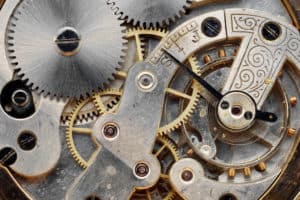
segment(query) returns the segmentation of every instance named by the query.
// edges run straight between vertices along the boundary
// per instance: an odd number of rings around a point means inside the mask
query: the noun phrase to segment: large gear
[[[87,3],[80,0],[57,0],[53,1],[47,0],[23,0],[16,8],[8,24],[7,33],[8,47],[9,57],[14,68],[19,70],[18,74],[22,77],[23,80],[28,80],[28,85],[47,95],[65,98],[70,97],[74,97],[78,98],[87,96],[100,88],[104,88],[109,81],[114,79],[113,75],[120,66],[119,65],[122,60],[124,45],[126,41],[123,38],[123,30],[121,23],[108,7],[104,1],[92,0]]]
[[[200,96],[199,85],[194,80],[190,87],[192,90],[191,94],[186,94],[183,92],[175,90],[171,88],[166,88],[166,93],[168,93],[174,97],[178,97],[187,101],[186,106],[178,116],[170,122],[161,126],[158,130],[158,134],[163,135],[168,134],[178,128],[183,124],[188,121],[189,117],[192,113],[195,107]],[[134,37],[136,41],[136,46],[137,56],[139,61],[143,61],[144,57],[145,48],[143,43],[141,42],[142,38],[147,36],[154,37],[158,38],[160,40],[164,38],[168,33],[166,30],[153,28],[148,29],[140,28],[136,28],[130,29],[126,32],[126,37],[129,39]],[[102,91],[98,95],[96,92],[93,96],[94,102],[97,108],[99,113],[103,113],[104,109],[107,108],[103,105],[103,101],[101,99]],[[194,72],[200,73],[200,69],[197,58],[193,56],[188,58],[188,62]],[[114,89],[107,89],[113,91],[114,91],[112,96],[115,96],[117,94],[121,96],[122,94],[121,92]]]
[[[141,0],[137,1],[131,0],[123,1],[125,0],[107,0],[109,4],[112,4],[114,10],[115,9],[117,14],[121,14],[121,18],[126,20],[128,23],[132,22],[134,26],[138,25],[146,27],[155,26],[159,25],[161,27],[166,24],[169,25],[171,21],[175,21],[175,19],[181,17],[184,12],[186,8],[190,6],[190,1],[184,0],[154,0],[150,1],[146,0]]]
[[[67,119],[66,136],[66,140],[67,146],[71,154],[74,159],[79,165],[81,167],[84,169],[88,167],[88,161],[87,161],[81,156],[76,147],[74,140],[73,135],[75,132],[79,134],[90,135],[91,135],[92,131],[91,129],[85,128],[76,128],[75,126],[78,115],[83,107],[88,104],[91,100],[92,99],[88,98],[87,99],[80,101],[74,108],[68,120]],[[97,144],[94,145],[97,147]]]

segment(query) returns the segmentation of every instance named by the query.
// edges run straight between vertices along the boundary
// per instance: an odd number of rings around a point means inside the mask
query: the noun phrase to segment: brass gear
[[[94,100],[91,98],[86,98],[86,99],[79,101],[71,112],[66,122],[67,127],[66,128],[66,138],[67,146],[71,154],[74,159],[79,165],[80,166],[85,169],[89,166],[89,161],[86,160],[81,156],[76,147],[73,136],[74,133],[86,135],[91,135],[92,133],[92,129],[86,128],[76,127],[76,123],[79,115],[83,113],[82,109],[84,109],[86,105],[90,104]],[[95,105],[94,103],[94,110],[99,110],[99,112],[97,111],[98,115],[101,115],[108,112],[111,112],[117,108],[117,106],[118,102],[116,97],[121,96],[121,91],[117,89],[108,89],[98,93],[97,98],[110,97],[107,102],[105,100],[103,104],[102,100],[98,101],[101,103]],[[98,143],[95,143],[96,148],[98,147]]]
[[[169,88],[165,91],[171,93],[176,96],[180,98],[185,98],[189,101],[186,106],[182,113],[173,121],[163,126],[158,129],[158,134],[163,135],[169,134],[171,132],[179,128],[182,124],[186,123],[188,119],[194,110],[198,100],[200,96],[200,91],[198,83],[197,84],[194,80],[191,87],[193,91],[191,95],[182,94],[181,92],[176,91]],[[164,38],[168,33],[165,29],[152,28],[148,29],[140,28],[135,28],[133,29],[128,29],[125,35],[127,39],[134,38],[136,39],[137,53],[138,61],[144,61],[144,44],[141,38],[145,36],[156,37],[160,39],[160,40]],[[94,101],[99,113],[103,113],[103,110],[106,109],[101,101],[100,95],[96,93],[93,97]],[[201,74],[200,73],[198,62],[196,57],[192,56],[188,60],[188,62],[194,72]]]
[[[162,198],[164,200],[173,200],[177,195],[177,193],[172,188],[172,187],[169,182],[169,177],[167,173],[166,173],[173,163],[179,161],[180,157],[179,153],[175,144],[169,137],[165,136],[158,136],[156,139],[156,145],[158,145],[158,149],[154,150],[153,153],[156,157],[157,156],[162,165],[163,165],[162,160],[159,156],[164,153],[163,152],[163,151],[167,151],[168,153],[172,158],[173,159],[171,163],[169,163],[169,164],[161,175],[160,179],[157,184],[149,188],[135,191],[129,199],[133,200],[140,199],[146,199],[143,197],[145,197],[150,200],[152,199],[151,195],[152,191],[159,191],[159,185],[161,185],[165,184],[169,187],[169,191],[166,192]]]
[[[93,104],[93,101],[90,101],[83,107],[76,117],[76,123],[79,122],[81,123],[90,119],[93,119],[99,115],[98,111]],[[80,103],[80,101],[73,99],[67,103],[61,116],[61,122],[64,126],[66,123],[70,118],[72,114],[72,111],[76,105]]]

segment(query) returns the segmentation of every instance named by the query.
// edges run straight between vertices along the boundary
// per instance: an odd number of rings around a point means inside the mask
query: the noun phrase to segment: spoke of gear
[[[125,0],[127,1],[121,0],[107,0],[108,4],[110,4],[116,13],[120,15],[122,20],[123,18],[126,22],[131,23],[135,26],[147,27],[148,29],[150,26],[155,27],[169,25],[173,20],[173,22],[178,18],[179,18],[184,14],[186,9],[190,6],[190,0],[150,0],[152,1],[146,0]]]
[[[200,94],[199,85],[194,81],[191,87],[192,89],[192,94],[188,95],[179,91],[169,88],[167,88],[166,92],[174,96],[184,100],[188,101],[185,108],[179,116],[171,122],[163,126],[158,129],[158,134],[163,135],[169,134],[171,132],[179,128],[182,124],[186,123],[194,110],[198,101]],[[156,37],[160,39],[164,38],[168,33],[166,30],[162,29],[151,28],[147,29],[141,28],[133,28],[135,29],[130,29],[126,31],[126,37],[129,39],[134,37],[136,41],[137,47],[137,55],[139,58],[139,62],[144,60],[143,50],[144,48],[141,44],[141,38],[146,36],[151,37]],[[97,108],[99,113],[104,113],[106,108],[103,104],[103,102],[100,95],[97,93],[93,95],[94,102]],[[200,68],[196,57],[192,56],[188,59],[189,66],[191,66],[192,70],[199,74],[200,74]],[[123,94],[121,92],[120,96]]]
[[[79,165],[81,167],[84,169],[86,169],[89,165],[88,161],[85,160],[80,154],[77,149],[74,141],[73,134],[77,134],[90,135],[92,134],[92,129],[87,128],[83,128],[77,127],[75,125],[78,114],[84,106],[88,104],[91,100],[92,99],[88,98],[84,100],[79,102],[74,108],[67,122],[66,133],[66,140],[67,146],[71,154],[74,159]],[[97,148],[97,144],[95,144],[96,146]]]
[[[157,147],[158,148],[154,149],[153,153],[158,159],[161,163],[161,166],[166,169],[162,169],[162,173],[160,179],[157,184],[149,188],[141,190],[137,190],[132,196],[130,199],[134,200],[135,199],[139,199],[139,198],[143,199],[148,198],[146,199],[150,200],[154,199],[151,196],[152,191],[160,191],[159,186],[164,184],[167,188],[167,192],[163,192],[166,194],[162,194],[161,198],[164,200],[171,200],[175,198],[176,194],[177,193],[173,190],[171,184],[170,186],[168,171],[174,162],[179,161],[180,157],[179,153],[175,144],[171,139],[165,136],[158,136],[156,139],[156,143]],[[164,166],[166,161],[163,160],[168,156],[172,157],[171,158],[171,162],[169,159],[167,166]]]
[[[74,108],[71,113],[67,121],[66,136],[66,138],[67,146],[72,156],[77,163],[84,169],[86,169],[89,165],[89,161],[85,160],[80,154],[77,149],[74,141],[73,134],[77,134],[90,135],[92,134],[92,129],[86,128],[84,128],[76,126],[76,122],[78,117],[87,104],[91,103],[92,99],[88,98],[86,99],[78,102],[78,103]],[[111,112],[117,108],[118,102],[116,98],[113,98],[115,99],[111,101],[111,100],[106,103],[103,103],[101,99],[101,105],[95,105],[93,109],[99,108],[97,109],[102,111],[98,113],[101,114],[99,115],[109,112]],[[98,97],[102,99],[102,98],[109,97],[117,97],[121,95],[122,93],[120,90],[116,89],[108,89],[98,93]],[[97,144],[95,144],[96,146],[97,148]]]
[[[152,28],[148,29],[136,28],[132,28],[134,29],[129,29],[125,32],[125,36],[127,40],[135,40],[136,46],[137,61],[141,61],[145,59],[144,51],[144,47],[145,45],[142,40],[143,40],[143,36],[149,36],[149,35],[159,39],[159,40],[167,35],[169,33],[164,29]],[[83,107],[79,113],[78,113],[76,122],[81,122],[79,123],[87,122],[94,119],[99,116],[98,110],[96,108],[93,103],[88,103],[84,108]],[[62,124],[65,125],[70,116],[73,109],[79,102],[79,100],[74,99],[69,101],[64,110],[61,119]],[[107,102],[103,103],[105,104],[109,107],[111,107],[118,102],[118,99],[114,98],[110,98]],[[191,63],[197,64],[196,60],[192,62]],[[119,73],[121,72],[120,70]]]
[[[122,38],[124,29],[121,25],[122,21],[118,19],[109,8],[104,0],[91,0],[87,3],[81,0],[23,0],[16,8],[8,24],[7,31],[8,50],[11,63],[23,80],[28,80],[28,85],[42,93],[54,97],[61,98],[86,97],[94,92],[104,88],[114,78],[113,74],[117,72],[123,59],[126,40]]]

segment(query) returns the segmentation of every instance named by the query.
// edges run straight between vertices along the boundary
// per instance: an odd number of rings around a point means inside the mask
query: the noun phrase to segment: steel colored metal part
[[[46,95],[55,96],[59,98],[80,98],[104,88],[110,81],[114,79],[113,75],[120,66],[125,41],[122,37],[124,28],[120,26],[121,23],[108,7],[104,0],[98,1],[92,1],[87,4],[82,1],[47,1],[49,0],[36,1],[22,0],[24,1],[13,0],[8,2],[13,7],[17,6],[14,11],[3,10],[2,12],[12,14],[7,27],[5,25],[2,29],[7,29],[7,41],[6,46],[11,64],[15,69],[19,69],[19,74],[24,80],[28,80],[28,85]]]
[[[174,1],[166,0],[156,0],[148,1],[142,0],[136,1],[128,0],[130,1],[114,0],[107,0],[108,4],[112,6],[113,10],[118,14],[120,14],[122,19],[124,19],[128,22],[132,22],[136,27],[136,25],[148,27],[152,26],[157,27],[158,24],[161,28],[165,24],[169,25],[171,21],[175,21],[175,19],[180,17],[185,11],[185,10],[189,5],[191,1],[185,0],[172,0]]]

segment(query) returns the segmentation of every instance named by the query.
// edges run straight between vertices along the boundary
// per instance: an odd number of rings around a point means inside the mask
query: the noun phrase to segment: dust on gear
[[[148,29],[150,26],[154,27],[158,27],[158,26],[162,27],[165,25],[169,25],[173,20],[173,22],[178,18],[179,18],[184,14],[186,9],[190,6],[191,2],[188,0],[141,0],[137,1],[133,0],[107,0],[107,3],[112,6],[113,10],[120,15],[122,19],[126,20],[126,22],[131,23],[135,26],[147,27]]]
[[[113,75],[120,68],[120,64],[123,60],[125,46],[124,29],[121,25],[122,21],[115,16],[104,1],[95,0],[91,0],[87,3],[81,0],[23,0],[16,8],[12,14],[7,29],[7,49],[11,64],[16,69],[23,80],[27,80],[32,89],[36,89],[41,93],[59,98],[84,98],[96,91],[105,87],[114,79]]]

